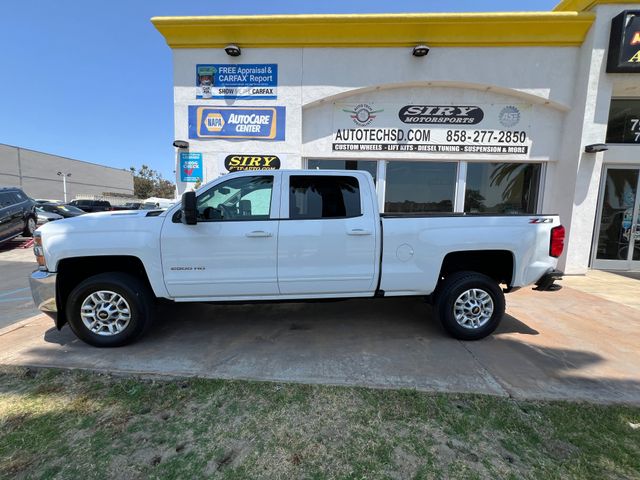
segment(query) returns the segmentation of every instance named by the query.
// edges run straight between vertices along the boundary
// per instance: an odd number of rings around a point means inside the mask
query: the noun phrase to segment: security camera
[[[422,57],[426,56],[429,52],[431,48],[425,45],[418,45],[414,47],[412,51],[412,55],[416,57]]]
[[[225,47],[225,51],[228,55],[233,57],[237,57],[241,55],[241,48],[234,44],[232,44]]]

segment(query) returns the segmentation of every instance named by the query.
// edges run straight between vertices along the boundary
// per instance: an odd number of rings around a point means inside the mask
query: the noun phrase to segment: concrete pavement
[[[26,319],[38,314],[39,312],[34,306],[30,291],[28,277],[37,267],[32,248],[21,248],[29,239],[19,237],[13,240],[0,244],[0,328],[10,325],[18,321]]]
[[[0,331],[0,364],[8,365],[83,368],[109,372],[247,379],[367,386],[390,388],[403,387],[429,391],[471,392],[536,399],[574,399],[594,401],[640,403],[640,350],[637,336],[640,331],[640,310],[574,288],[566,287],[558,292],[536,292],[526,289],[507,295],[508,315],[494,336],[478,342],[460,342],[447,337],[430,315],[430,307],[417,298],[353,300],[330,303],[234,306],[194,305],[170,305],[160,307],[157,321],[149,335],[136,344],[118,349],[95,349],[77,340],[67,326],[59,333],[46,316],[38,316]],[[635,282],[628,293],[638,292]]]

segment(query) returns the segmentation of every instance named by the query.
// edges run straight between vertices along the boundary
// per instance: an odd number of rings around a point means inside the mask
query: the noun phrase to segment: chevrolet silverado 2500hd
[[[280,171],[233,172],[183,196],[181,202],[164,211],[99,212],[47,224],[36,232],[34,248],[39,267],[30,278],[35,304],[54,318],[58,329],[68,322],[75,334],[89,344],[104,347],[124,345],[141,336],[152,324],[154,300],[167,299],[176,302],[244,302],[402,296],[428,296],[433,302],[434,312],[446,330],[456,338],[468,340],[483,338],[495,330],[505,312],[504,292],[535,283],[538,290],[552,290],[561,273],[554,269],[563,248],[564,229],[555,215],[494,215],[444,214],[407,215],[379,214],[374,181],[368,173],[357,171]]]

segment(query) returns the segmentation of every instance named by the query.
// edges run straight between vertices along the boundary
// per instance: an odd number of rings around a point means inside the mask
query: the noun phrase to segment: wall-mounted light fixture
[[[585,148],[585,153],[596,153],[605,151],[609,150],[607,145],[602,143],[597,143],[599,144],[594,144],[586,145]]]
[[[425,45],[418,45],[414,47],[412,51],[412,55],[416,57],[422,57],[426,56],[429,52],[431,48]]]
[[[224,49],[228,56],[237,57],[241,55],[241,51],[240,47],[234,44],[227,45]]]
[[[173,146],[180,149],[188,149],[189,147],[189,142],[182,140],[176,140],[173,142]]]

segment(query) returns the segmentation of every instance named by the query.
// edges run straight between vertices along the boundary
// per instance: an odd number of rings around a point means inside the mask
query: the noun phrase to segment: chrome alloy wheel
[[[80,313],[82,321],[88,330],[98,335],[105,336],[111,336],[119,334],[126,329],[129,324],[131,317],[131,313],[129,305],[125,299],[119,294],[112,291],[101,290],[92,293],[83,301]]]
[[[470,289],[463,292],[456,300],[454,304],[454,316],[458,324],[463,327],[469,329],[476,329],[485,325],[492,317],[494,310],[494,304],[490,295],[485,291],[481,289]]]

